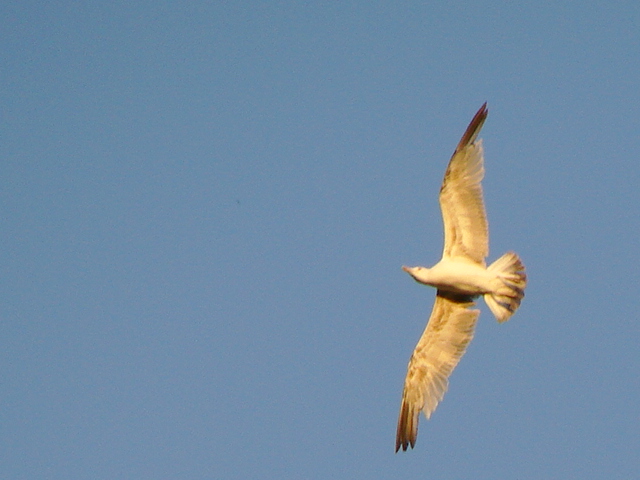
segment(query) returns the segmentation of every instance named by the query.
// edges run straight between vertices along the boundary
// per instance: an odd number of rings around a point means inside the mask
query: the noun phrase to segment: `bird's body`
[[[411,357],[405,382],[396,438],[396,451],[415,446],[420,410],[429,418],[448,388],[448,378],[464,353],[473,336],[479,311],[470,309],[475,305],[473,300],[481,294],[499,322],[507,321],[520,304],[526,284],[525,268],[516,254],[510,251],[486,268],[485,259],[488,254],[488,228],[482,195],[481,181],[484,175],[482,141],[476,139],[487,116],[486,102],[476,114],[461,139],[449,163],[440,192],[440,202],[444,223],[445,239],[442,259],[432,267],[403,267],[417,282],[437,288],[436,300],[428,324]]]
[[[410,268],[404,266],[404,270],[411,275],[417,281],[426,285],[434,287],[438,289],[455,293],[474,296],[481,295],[492,291],[492,286],[495,276],[484,267],[474,263],[445,258],[431,268],[417,267]]]

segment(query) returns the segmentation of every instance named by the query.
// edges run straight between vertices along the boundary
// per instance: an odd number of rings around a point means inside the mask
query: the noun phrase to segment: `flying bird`
[[[448,378],[460,360],[473,336],[480,310],[471,309],[475,304],[474,299],[481,295],[499,323],[507,321],[520,305],[526,284],[525,267],[516,253],[508,252],[487,267],[485,261],[488,254],[488,225],[483,200],[481,183],[484,174],[482,141],[477,137],[489,113],[485,102],[474,116],[450,159],[440,191],[439,198],[444,226],[444,246],[442,259],[433,267],[401,267],[418,282],[436,288],[437,293],[430,319],[409,361],[398,422],[395,451],[415,446],[418,430],[419,415],[422,410],[429,419],[448,388]]]

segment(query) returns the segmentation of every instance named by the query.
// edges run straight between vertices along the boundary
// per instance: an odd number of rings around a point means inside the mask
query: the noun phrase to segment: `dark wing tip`
[[[457,152],[468,145],[474,142],[482,127],[488,115],[487,102],[485,102],[476,113],[470,123],[456,148],[456,152]]]
[[[401,447],[404,452],[408,449],[409,445],[414,448],[417,436],[417,421],[415,413],[411,407],[403,400],[400,415],[399,415],[396,439],[395,453],[397,453]]]

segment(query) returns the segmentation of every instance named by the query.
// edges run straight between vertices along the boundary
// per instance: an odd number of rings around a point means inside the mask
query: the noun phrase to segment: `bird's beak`
[[[411,274],[412,272],[412,268],[406,266],[402,266],[402,270],[403,270],[408,273]]]

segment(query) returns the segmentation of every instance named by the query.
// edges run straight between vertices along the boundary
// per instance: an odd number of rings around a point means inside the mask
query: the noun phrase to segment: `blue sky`
[[[0,476],[13,479],[212,478],[477,478],[633,478],[640,469],[639,359],[637,314],[640,220],[640,8],[636,2],[414,2],[89,2],[3,2],[1,13],[0,211],[2,215],[0,303]],[[522,307],[506,325],[497,324],[484,304],[474,340],[451,378],[449,391],[430,421],[422,419],[416,450],[394,455],[395,431],[406,364],[430,313],[435,292],[413,282],[400,265],[434,264],[441,255],[442,231],[437,195],[447,161],[471,117],[485,100],[490,110],[483,132],[486,158],[485,199],[491,230],[491,260],[513,248],[527,265],[529,283]]]

